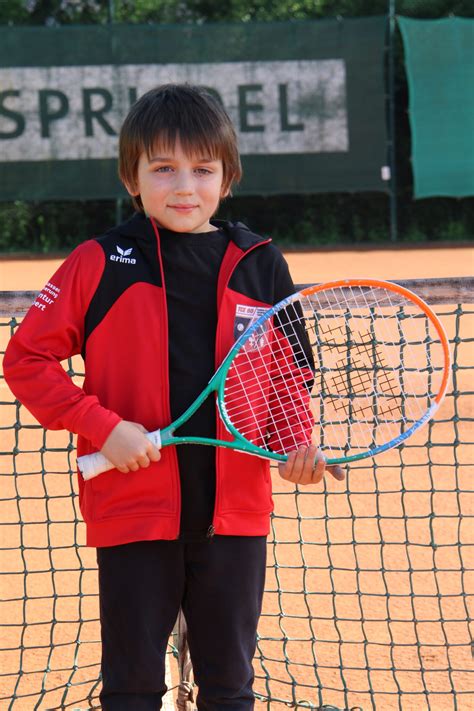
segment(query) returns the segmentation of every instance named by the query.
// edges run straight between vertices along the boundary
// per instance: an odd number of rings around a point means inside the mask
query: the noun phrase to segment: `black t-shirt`
[[[215,370],[215,338],[217,326],[217,284],[220,267],[229,239],[223,230],[195,234],[174,232],[160,228],[161,245],[168,313],[169,362],[169,378],[171,413],[173,421],[182,414],[206,386]],[[180,539],[188,541],[201,540],[205,538],[213,519],[216,485],[215,448],[201,445],[184,444],[177,447],[181,486],[181,506]],[[214,437],[216,432],[216,418],[215,399],[211,396],[202,404],[197,412],[174,434]]]

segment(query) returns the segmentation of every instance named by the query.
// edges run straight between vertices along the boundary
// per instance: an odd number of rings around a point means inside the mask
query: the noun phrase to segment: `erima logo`
[[[129,258],[134,248],[130,248],[125,250],[120,247],[121,246],[116,245],[116,249],[119,255],[113,254],[109,257],[111,261],[123,263],[128,264],[136,264],[136,258]]]

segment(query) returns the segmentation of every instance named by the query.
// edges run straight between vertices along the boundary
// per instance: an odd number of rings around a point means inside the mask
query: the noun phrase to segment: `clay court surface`
[[[462,394],[473,390],[474,314],[472,303],[461,321],[453,304],[436,307],[451,337],[461,336],[457,347],[456,398],[448,394],[435,423],[421,431],[400,451],[387,452],[372,462],[354,464],[345,483],[328,479],[323,487],[297,491],[274,475],[275,512],[269,541],[267,587],[255,664],[257,692],[270,701],[257,701],[256,709],[336,707],[342,709],[425,711],[469,710],[474,708],[474,666],[471,652],[472,630],[467,621],[472,614],[474,527],[472,523],[473,399]],[[84,547],[84,533],[74,495],[74,460],[66,433],[44,433],[22,407],[20,416],[23,427],[14,429],[16,409],[2,380],[0,418],[2,433],[0,472],[0,711],[71,708],[97,708],[99,647],[97,593],[94,551]],[[320,282],[338,278],[367,276],[397,279],[469,276],[473,275],[474,249],[457,248],[295,252],[286,254],[295,283]],[[40,290],[62,260],[0,260],[0,290]],[[172,684],[177,684],[176,664],[170,653]],[[1,328],[0,344],[3,351],[10,329]]]
[[[474,272],[474,247],[466,246],[462,247],[396,249],[329,251],[328,250],[285,252],[295,283],[313,283],[348,277],[369,277],[385,279],[407,279],[462,276],[472,276]],[[0,290],[32,290],[41,288],[62,262],[62,258],[48,259],[4,259],[0,258]]]

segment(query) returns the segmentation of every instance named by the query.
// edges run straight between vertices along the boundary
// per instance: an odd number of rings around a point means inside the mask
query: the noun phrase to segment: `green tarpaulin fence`
[[[397,17],[403,38],[410,96],[409,111],[412,136],[412,151],[414,178],[414,192],[416,199],[434,196],[464,197],[474,195],[474,19],[454,17],[437,20],[416,20],[403,17]]]

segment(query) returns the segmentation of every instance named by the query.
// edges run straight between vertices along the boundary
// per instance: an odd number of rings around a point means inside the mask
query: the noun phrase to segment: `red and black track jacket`
[[[78,455],[99,450],[120,419],[140,422],[150,431],[171,423],[168,378],[168,327],[159,231],[154,220],[138,214],[101,237],[84,242],[71,254],[41,292],[9,344],[4,361],[5,376],[13,392],[46,429],[65,429],[78,434]],[[134,473],[122,474],[115,469],[85,483],[79,475],[80,508],[87,526],[87,543],[92,546],[108,546],[141,540],[174,539],[179,535],[180,503],[179,474],[175,447],[164,447],[160,461]],[[279,250],[241,223],[215,222],[231,238],[221,265],[218,282],[218,321],[215,344],[215,364],[217,368],[234,342],[234,322],[237,305],[269,307],[294,291],[288,268]],[[272,504],[269,464],[262,459],[216,447],[216,497],[213,523],[216,534],[235,535],[267,535]],[[82,352],[86,375],[82,390],[73,384],[59,362]],[[217,438],[226,438],[224,426],[217,418]]]

